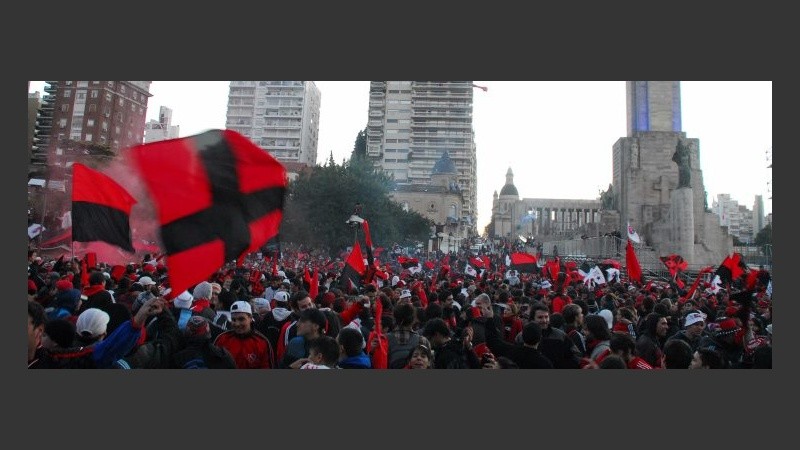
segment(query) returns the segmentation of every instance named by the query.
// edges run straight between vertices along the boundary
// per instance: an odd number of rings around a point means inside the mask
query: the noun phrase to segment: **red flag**
[[[166,252],[171,288],[178,292],[204,280],[227,262],[254,251],[277,236],[283,215],[283,207],[287,181],[285,168],[267,152],[233,130],[211,130],[192,137],[155,142],[132,148],[129,152],[149,190],[158,214],[161,235]]]
[[[629,281],[634,281],[640,283],[642,282],[642,271],[633,247],[630,240],[628,238],[626,248],[626,263]]]
[[[672,277],[675,278],[678,272],[686,271],[688,264],[681,256],[674,254],[669,255],[660,257],[660,260],[664,263]]]
[[[371,354],[372,369],[388,369],[388,340],[382,332],[381,324],[382,310],[383,312],[382,302],[378,299],[375,303],[375,325],[374,330],[370,333],[367,342],[368,349],[369,348],[373,339],[377,337],[379,344],[378,346]]]
[[[125,266],[121,265],[114,265],[111,270],[111,271],[110,275],[112,279],[118,283],[121,280],[125,273]]]
[[[136,201],[123,187],[106,175],[79,163],[73,163],[72,209],[72,241],[83,242],[102,241],[119,247],[131,253],[135,251],[132,243],[129,219],[131,210]]]
[[[87,252],[84,257],[85,260],[88,268],[96,268],[97,266],[97,253],[95,252]]]

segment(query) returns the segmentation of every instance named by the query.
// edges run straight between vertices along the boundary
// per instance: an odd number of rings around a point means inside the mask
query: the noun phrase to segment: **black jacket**
[[[510,359],[514,362],[522,369],[550,369],[554,368],[552,362],[537,349],[518,344],[511,344],[501,338],[500,333],[496,326],[490,322],[491,325],[487,324],[486,331],[486,342],[489,348],[496,357],[504,356]]]

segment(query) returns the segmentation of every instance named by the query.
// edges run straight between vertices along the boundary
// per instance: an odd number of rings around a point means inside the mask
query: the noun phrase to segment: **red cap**
[[[65,291],[69,290],[73,288],[73,284],[69,281],[65,279],[63,279],[56,282],[56,289],[59,291]]]

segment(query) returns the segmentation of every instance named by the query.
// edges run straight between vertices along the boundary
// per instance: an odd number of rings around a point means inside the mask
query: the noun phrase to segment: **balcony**
[[[369,117],[383,117],[384,115],[384,114],[383,110],[379,110],[375,109],[377,110],[370,110],[369,113]]]
[[[370,100],[369,103],[369,107],[372,108],[381,108],[385,106],[385,101],[381,99],[382,100]]]

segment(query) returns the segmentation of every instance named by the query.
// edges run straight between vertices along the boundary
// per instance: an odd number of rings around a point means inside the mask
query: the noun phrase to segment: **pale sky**
[[[478,230],[480,234],[491,219],[492,193],[502,188],[508,168],[512,167],[520,197],[593,199],[612,182],[612,147],[617,140],[626,135],[625,81],[474,81],[478,85],[489,87],[487,92],[475,88],[473,106],[473,125],[477,150]],[[681,81],[682,126],[687,138],[699,138],[700,160],[710,208],[718,193],[728,193],[735,200],[752,210],[755,194],[763,195],[766,215],[772,211],[771,190],[772,172],[767,167],[766,152],[772,153],[772,81]],[[210,129],[225,127],[229,81],[153,81],[150,90],[153,95],[148,101],[147,120],[158,118],[159,107],[165,106],[173,110],[172,125],[179,125],[181,138]],[[332,152],[337,165],[350,156],[358,132],[366,127],[369,96],[369,81],[315,81],[321,93],[318,164],[324,163]],[[44,81],[31,81],[30,92],[43,91]]]

